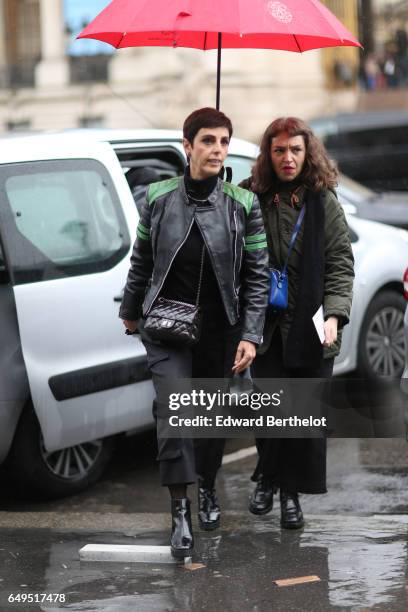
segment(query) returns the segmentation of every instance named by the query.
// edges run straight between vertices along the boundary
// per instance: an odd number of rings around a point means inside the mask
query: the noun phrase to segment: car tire
[[[87,442],[53,452],[47,452],[44,446],[40,425],[31,404],[22,412],[7,462],[7,469],[10,482],[19,496],[40,499],[54,499],[78,493],[93,485],[102,475],[114,451],[115,441],[113,437],[104,438],[91,442]]]
[[[400,378],[403,372],[405,355],[404,346],[404,315],[406,304],[404,297],[395,291],[389,290],[381,292],[374,297],[366,311],[360,333],[358,348],[358,371],[364,377],[372,379],[385,377]]]

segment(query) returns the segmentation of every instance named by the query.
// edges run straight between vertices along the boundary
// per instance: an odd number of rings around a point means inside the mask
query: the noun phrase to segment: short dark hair
[[[183,126],[183,137],[187,139],[192,144],[196,135],[201,128],[213,128],[224,127],[228,129],[230,138],[232,136],[233,130],[231,120],[222,112],[210,107],[205,107],[192,112],[185,120]]]

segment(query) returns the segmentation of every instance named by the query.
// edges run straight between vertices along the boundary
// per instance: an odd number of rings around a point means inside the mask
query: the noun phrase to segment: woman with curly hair
[[[308,125],[298,118],[278,118],[270,124],[263,135],[260,152],[250,178],[240,185],[258,194],[267,236],[270,268],[282,270],[287,260],[288,296],[286,308],[268,307],[262,344],[252,367],[254,378],[328,378],[332,376],[334,358],[340,350],[342,328],[349,321],[354,273],[353,266],[354,262],[345,215],[334,190],[337,183],[337,169]],[[249,509],[253,514],[265,514],[272,509],[274,493],[280,490],[281,526],[285,528],[301,528],[304,523],[298,493],[319,494],[326,492],[326,438],[285,438],[257,439],[256,441],[258,453],[258,462],[252,478],[257,484],[250,498]],[[320,340],[312,319],[319,306],[323,306],[324,322],[324,342]],[[291,250],[290,245],[295,226],[299,229]]]

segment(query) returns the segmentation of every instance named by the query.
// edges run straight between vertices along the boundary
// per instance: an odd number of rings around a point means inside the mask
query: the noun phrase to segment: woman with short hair
[[[253,194],[221,180],[224,162],[227,156],[232,127],[230,119],[216,109],[204,108],[191,113],[183,124],[183,144],[189,162],[184,175],[150,185],[143,203],[131,263],[120,314],[127,329],[133,334],[138,327],[147,352],[148,364],[156,391],[155,416],[159,425],[169,417],[167,386],[178,379],[201,378],[215,379],[229,377],[246,369],[251,363],[261,340],[268,289],[267,248],[258,199]],[[158,435],[158,457],[162,485],[170,488],[172,519],[171,550],[175,557],[189,556],[194,548],[187,485],[198,481],[198,516],[201,529],[212,530],[220,525],[220,510],[215,491],[215,478],[222,461],[224,440],[219,438],[206,439],[171,438]],[[157,339],[148,328],[149,317],[162,299],[184,308],[198,303],[202,317],[201,334],[194,345]]]

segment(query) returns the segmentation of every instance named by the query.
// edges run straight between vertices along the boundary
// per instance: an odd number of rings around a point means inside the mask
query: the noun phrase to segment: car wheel
[[[77,493],[87,488],[93,484],[100,478],[112,455],[114,448],[114,437],[105,438],[50,452],[45,449],[41,430],[34,410],[31,405],[22,413],[7,462],[11,481],[20,495],[46,499],[53,499]]]
[[[393,291],[383,291],[374,297],[368,308],[361,329],[358,350],[358,369],[362,375],[369,378],[388,377],[401,377],[403,371],[405,354],[404,325],[403,321],[406,302],[403,296]]]

